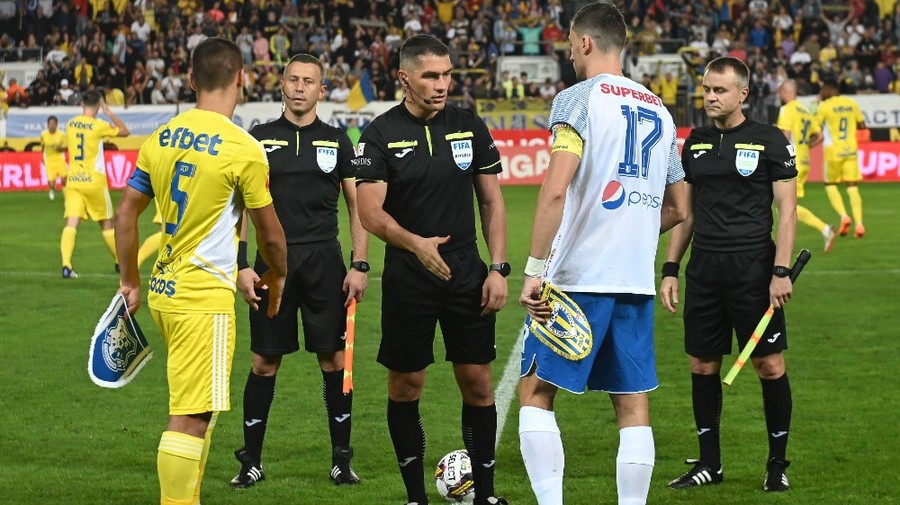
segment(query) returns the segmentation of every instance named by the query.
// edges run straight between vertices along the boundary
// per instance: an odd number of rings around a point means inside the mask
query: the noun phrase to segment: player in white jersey
[[[614,5],[597,3],[583,8],[573,18],[569,38],[575,70],[582,82],[560,93],[554,100],[549,123],[554,136],[550,165],[538,198],[524,285],[519,302],[528,310],[520,383],[520,439],[522,456],[539,505],[562,505],[563,448],[552,404],[558,388],[579,394],[588,389],[608,392],[615,407],[621,435],[616,463],[619,504],[645,504],[655,459],[647,393],[657,387],[653,346],[653,297],[655,293],[654,259],[659,235],[684,219],[688,211],[673,121],[661,100],[641,85],[623,77],[619,57],[626,40],[625,19]],[[546,282],[559,288],[549,291],[549,304]]]

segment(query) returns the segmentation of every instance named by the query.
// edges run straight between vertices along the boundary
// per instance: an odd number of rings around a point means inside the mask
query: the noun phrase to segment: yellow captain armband
[[[551,150],[551,154],[557,151],[564,151],[569,152],[581,158],[583,153],[583,148],[584,142],[576,130],[568,124],[559,124],[553,127],[553,141]]]

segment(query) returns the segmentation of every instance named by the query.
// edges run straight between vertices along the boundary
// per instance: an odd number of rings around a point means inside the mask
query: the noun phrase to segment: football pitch
[[[682,460],[698,455],[690,401],[690,375],[682,345],[682,321],[657,304],[656,343],[660,388],[650,395],[657,455],[649,504],[851,504],[900,503],[900,478],[897,473],[900,442],[895,415],[900,413],[897,372],[900,336],[900,184],[862,185],[867,233],[865,239],[839,238],[831,254],[823,255],[820,234],[799,223],[796,251],[808,247],[814,256],[797,284],[787,311],[790,348],[786,353],[795,409],[788,453],[791,492],[770,497],[761,491],[767,450],[759,382],[748,366],[725,392],[722,437],[725,482],[720,486],[678,491],[667,489],[666,483],[687,469]],[[59,245],[63,208],[61,197],[49,202],[46,193],[2,193],[3,222],[0,235],[0,337],[2,361],[0,368],[0,502],[11,504],[157,504],[156,448],[167,418],[164,346],[145,304],[137,315],[156,355],[130,385],[116,391],[98,388],[86,373],[90,334],[119,283],[96,223],[81,224],[73,265],[81,278],[64,281],[60,275]],[[232,410],[219,415],[203,487],[203,504],[404,504],[405,495],[386,426],[386,372],[375,360],[380,330],[382,244],[371,240],[369,288],[357,316],[353,442],[356,455],[352,464],[363,481],[359,486],[335,488],[329,479],[330,449],[316,358],[302,351],[286,358],[280,372],[263,456],[267,479],[250,490],[236,491],[227,484],[239,467],[232,453],[242,445],[241,398],[250,360],[246,305],[238,301],[238,341],[232,376]],[[615,459],[618,438],[613,410],[605,394],[559,395],[556,406],[566,452],[565,498],[567,504],[616,504]],[[525,312],[516,302],[521,286],[537,187],[503,187],[509,220],[510,301],[498,317],[495,380],[504,391],[515,382],[500,383],[508,362],[518,367],[516,343]],[[435,364],[429,368],[421,409],[427,435],[426,474],[445,453],[462,447],[459,416],[461,400],[438,339]],[[514,505],[535,503],[518,448],[517,398],[499,394],[511,402],[499,436],[496,489]],[[820,185],[810,184],[804,204],[827,221],[837,222]],[[142,238],[152,232],[151,212],[141,217]],[[429,482],[432,504],[444,502]],[[146,282],[150,261],[141,269]]]

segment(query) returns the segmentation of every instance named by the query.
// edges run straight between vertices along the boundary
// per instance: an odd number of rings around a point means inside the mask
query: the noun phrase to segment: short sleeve
[[[355,156],[354,149],[351,141],[344,131],[338,134],[338,171],[339,175],[342,180],[355,178],[358,171],[358,169],[353,163]]]
[[[114,137],[118,135],[119,129],[111,124],[105,121],[97,121],[101,126],[98,132],[98,135],[103,138],[110,137]]]
[[[235,174],[237,178],[240,194],[242,195],[245,206],[249,209],[256,209],[264,207],[273,202],[269,188],[269,168],[264,151],[259,144],[252,146],[258,151],[258,155],[254,153],[242,158],[234,159]],[[249,153],[251,145],[246,149]]]
[[[685,176],[684,178],[686,182],[691,183],[693,182],[691,177],[690,166],[690,157],[691,147],[695,142],[693,131],[685,141],[682,147],[681,158],[681,163]]]
[[[352,163],[358,170],[356,175],[357,183],[366,182],[387,182],[388,178],[387,166],[385,153],[386,147],[382,138],[377,130],[377,126],[374,122],[369,124],[363,132],[359,141],[355,149],[355,156]]]
[[[552,130],[556,124],[565,123],[572,127],[584,141],[587,137],[588,125],[588,105],[590,96],[583,84],[566,89],[557,95],[554,99],[551,107],[550,118],[547,126]]]
[[[798,173],[796,167],[795,150],[793,145],[784,136],[780,131],[773,131],[771,142],[766,146],[767,152],[769,176],[771,181],[784,180],[794,179]]]
[[[475,174],[496,174],[501,172],[502,168],[500,154],[490,131],[482,119],[473,113],[473,119],[474,123],[473,128],[474,137],[473,144],[473,164],[476,168]]]
[[[677,141],[677,136],[673,136],[668,160],[667,167],[666,185],[675,183],[685,179],[685,171],[683,167],[682,161],[679,156]]]
[[[152,157],[151,153],[154,145],[158,142],[158,136],[159,130],[158,130],[148,137],[144,142],[139,150],[136,165],[137,169],[143,170],[145,172],[150,173],[150,169],[152,162]]]
[[[791,131],[792,122],[791,113],[789,109],[788,110],[788,105],[783,105],[785,106],[780,107],[776,125],[779,129],[787,131]]]

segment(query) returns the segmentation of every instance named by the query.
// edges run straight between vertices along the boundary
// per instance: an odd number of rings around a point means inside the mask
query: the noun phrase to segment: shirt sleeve
[[[105,121],[100,121],[98,122],[101,126],[98,132],[98,134],[101,138],[114,137],[118,135],[120,129]]]
[[[386,146],[378,131],[376,123],[370,123],[363,132],[355,150],[356,155],[352,162],[358,170],[356,175],[357,183],[364,182],[387,182],[388,178],[388,170],[385,153]]]
[[[473,112],[474,123],[473,128],[474,137],[473,142],[473,165],[476,167],[475,174],[496,174],[502,172],[502,168],[500,155],[490,131],[482,119]]]
[[[678,152],[677,135],[674,135],[672,140],[667,167],[667,171],[666,184],[669,185],[685,179],[686,175]]]
[[[793,145],[784,136],[780,131],[773,131],[772,140],[767,147],[769,165],[768,167],[770,181],[787,180],[797,177],[798,172],[796,168],[795,150]]]
[[[779,109],[779,113],[776,125],[779,129],[787,131],[791,131],[793,129],[791,128],[792,122],[791,113],[787,105],[784,105]]]
[[[557,124],[563,123],[567,124],[573,128],[583,140],[587,138],[588,122],[588,111],[589,95],[581,85],[577,85],[561,92],[554,99],[551,108],[550,117],[548,126],[551,130]]]
[[[684,180],[689,183],[693,182],[691,177],[690,166],[690,149],[691,145],[695,143],[693,131],[685,141],[682,147],[681,158],[681,162],[683,170],[685,174]]]
[[[348,136],[344,132],[340,132],[338,138],[339,147],[338,150],[338,171],[339,175],[342,180],[355,178],[358,172],[358,168],[353,163],[355,157],[354,148]]]
[[[272,203],[272,199],[269,188],[269,168],[265,153],[260,144],[248,146],[247,152],[254,147],[259,153],[254,152],[243,159],[239,158],[234,160],[236,180],[246,208],[251,209],[256,209],[264,207]]]

